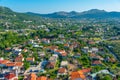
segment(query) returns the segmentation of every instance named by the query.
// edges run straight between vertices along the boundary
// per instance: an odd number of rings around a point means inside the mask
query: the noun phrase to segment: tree
[[[102,79],[100,80],[112,80],[111,76],[107,75]]]
[[[29,68],[30,67],[30,63],[25,61],[24,64],[24,66],[25,70]]]

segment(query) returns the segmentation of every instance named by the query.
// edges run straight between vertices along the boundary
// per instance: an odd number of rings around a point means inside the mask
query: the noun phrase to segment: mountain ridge
[[[57,12],[46,14],[33,13],[31,12],[25,14],[27,14],[36,15],[44,17],[53,18],[120,18],[120,12],[112,11],[113,12],[108,12],[104,10],[95,9],[91,9],[91,10],[80,12],[79,12],[74,11],[68,12],[63,11]]]
[[[89,9],[91,10],[80,12],[72,11],[68,12],[62,11],[52,13],[46,14],[35,13],[31,12],[27,12],[23,13],[23,14],[31,16],[38,16],[48,18],[73,18],[77,19],[86,18],[90,18],[99,19],[100,18],[104,19],[109,18],[120,18],[120,12],[113,11],[109,12],[108,12],[104,10],[94,9]],[[0,10],[1,14],[5,14],[8,15],[5,13],[14,14],[18,13],[19,15],[19,13],[14,11],[9,8],[0,6]]]

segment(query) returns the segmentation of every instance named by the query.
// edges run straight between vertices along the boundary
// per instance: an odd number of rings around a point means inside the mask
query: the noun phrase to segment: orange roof
[[[94,53],[91,53],[90,56],[91,57],[95,57],[98,56]]]
[[[15,66],[15,63],[14,62],[10,62],[6,64],[6,66],[11,67],[11,66]]]
[[[80,70],[84,73],[90,72],[91,70],[91,68],[88,68]]]
[[[41,76],[36,79],[38,80],[47,80],[47,77],[43,76]]]
[[[36,80],[37,77],[35,73],[31,73],[28,77],[27,80]]]
[[[67,56],[67,54],[68,53],[64,52],[60,54],[63,56]]]
[[[17,57],[15,59],[16,62],[22,62],[23,56],[22,54]]]
[[[83,73],[80,69],[79,71],[76,71],[81,75],[83,75]]]
[[[74,72],[71,73],[71,80],[74,80],[78,78],[85,79],[86,78],[84,74],[85,73],[92,71],[91,70],[91,68],[88,68],[84,69]]]
[[[27,61],[34,61],[34,58],[26,58]]]
[[[11,62],[8,60],[2,60],[1,62],[0,60],[0,64],[5,64]]]
[[[15,66],[21,67],[22,65],[23,67],[23,63],[21,62],[16,62]]]
[[[83,72],[77,72],[79,71],[75,72],[72,72],[71,75],[71,80],[74,80],[79,78],[84,79],[85,79],[85,75],[83,74],[81,73]]]
[[[58,71],[58,73],[65,73],[66,71],[66,69],[64,68],[60,68]]]
[[[11,67],[12,66],[16,66],[20,67],[24,65],[23,64],[22,62],[10,62],[6,64],[6,66]]]
[[[68,44],[64,44],[64,46],[68,47],[70,45]]]

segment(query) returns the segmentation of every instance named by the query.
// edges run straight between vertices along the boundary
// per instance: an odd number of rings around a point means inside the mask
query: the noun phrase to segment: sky
[[[42,13],[49,13],[61,11],[68,11],[66,12],[75,11],[79,12],[86,11],[92,9],[97,9],[109,11],[119,11],[120,13],[120,0],[0,0],[0,6],[3,6],[8,7],[14,11],[19,12],[27,12]]]

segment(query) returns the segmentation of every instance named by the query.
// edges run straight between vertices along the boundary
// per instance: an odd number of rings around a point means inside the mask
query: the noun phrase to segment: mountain
[[[35,15],[44,17],[53,18],[70,18],[74,16],[80,14],[77,12],[73,11],[69,12],[61,11],[60,12],[56,12],[48,14],[41,14],[29,12],[26,13],[30,15]]]
[[[81,12],[74,12],[76,11],[66,12],[62,11],[49,14],[42,14],[30,13],[26,13],[29,14],[34,15],[38,15],[43,17],[54,18],[75,18],[79,19],[84,18],[89,18],[100,19],[113,18],[120,18],[120,12],[108,12],[104,10],[92,9],[87,11]]]

